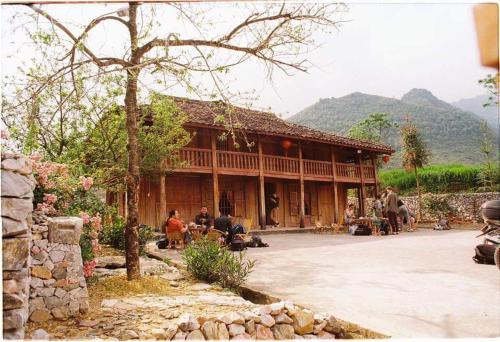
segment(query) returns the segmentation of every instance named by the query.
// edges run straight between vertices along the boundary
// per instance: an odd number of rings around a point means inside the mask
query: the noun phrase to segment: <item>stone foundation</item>
[[[34,238],[30,245],[31,261],[30,269],[31,273],[29,311],[30,321],[41,322],[53,319],[63,320],[88,311],[88,295],[86,281],[84,277],[81,251],[79,243],[83,225],[82,219],[73,217],[60,217],[48,218],[41,210],[35,210],[33,217],[32,233]]]
[[[28,317],[28,302],[30,275],[28,270],[30,261],[29,250],[29,245],[31,238],[31,218],[33,195],[33,191],[35,187],[35,181],[32,175],[31,162],[19,154],[7,153],[1,153],[1,165],[2,187],[1,194],[2,216],[2,237],[3,259],[2,269],[3,281],[3,339],[24,339],[24,326]]]

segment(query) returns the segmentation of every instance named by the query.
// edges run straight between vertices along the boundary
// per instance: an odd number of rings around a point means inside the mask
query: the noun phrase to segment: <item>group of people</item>
[[[413,232],[416,228],[415,224],[416,220],[415,213],[409,209],[403,201],[399,197],[394,188],[388,186],[382,195],[377,194],[372,207],[373,211],[373,218],[378,219],[381,223],[382,227],[387,220],[388,224],[388,233],[395,235],[402,231],[405,224],[408,224],[407,232]],[[349,226],[355,219],[355,209],[354,204],[349,204],[349,205],[344,214],[344,223]]]
[[[175,231],[179,231],[183,235],[185,243],[189,243],[192,239],[190,230],[197,229],[201,234],[206,235],[210,229],[215,229],[221,232],[225,236],[226,244],[230,242],[235,234],[244,233],[244,228],[239,225],[233,225],[231,216],[225,212],[220,211],[220,216],[214,219],[208,212],[207,206],[203,205],[200,210],[200,213],[195,216],[194,221],[187,224],[182,220],[179,211],[174,209],[170,211],[168,217],[164,223],[163,228],[163,232],[168,236],[168,234]]]

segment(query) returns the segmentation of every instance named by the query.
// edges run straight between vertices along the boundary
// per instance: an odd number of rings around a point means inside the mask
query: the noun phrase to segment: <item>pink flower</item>
[[[94,268],[95,268],[97,263],[95,259],[94,259],[91,261],[84,262],[83,268],[84,274],[85,277],[89,277],[92,276]]]
[[[44,194],[43,201],[50,205],[50,204],[54,204],[57,200],[57,196],[54,194]]]
[[[90,219],[92,227],[98,231],[102,228],[101,227],[102,220],[99,213],[96,213],[96,215]]]
[[[87,177],[81,176],[80,179],[81,184],[84,190],[87,191],[88,191],[93,184],[93,178],[91,177]]]
[[[42,160],[43,156],[39,154],[32,154],[31,156],[30,154],[30,159],[33,161],[37,161],[37,162],[41,160]]]
[[[98,234],[97,232],[93,230],[93,231],[90,232],[89,235],[92,239],[97,239],[98,235]]]
[[[92,245],[92,252],[97,253],[101,250],[101,248],[97,239],[94,239],[91,241]]]
[[[84,225],[85,224],[89,224],[90,222],[90,216],[85,212],[80,212],[80,216],[83,220]]]
[[[0,138],[4,140],[5,140],[9,139],[10,135],[9,131],[4,129],[3,129],[1,130],[0,131]]]

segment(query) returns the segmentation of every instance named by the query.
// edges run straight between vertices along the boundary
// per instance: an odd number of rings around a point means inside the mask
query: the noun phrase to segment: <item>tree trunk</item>
[[[422,217],[422,200],[420,187],[419,183],[418,170],[416,166],[414,169],[414,170],[416,181],[416,185],[418,197],[418,205],[417,222],[421,222],[420,221]]]
[[[139,69],[127,69],[127,84],[125,97],[126,117],[126,122],[128,138],[128,142],[127,146],[128,156],[127,187],[127,206],[128,210],[127,223],[125,233],[125,250],[127,273],[128,280],[136,279],[140,278],[139,249],[138,216],[138,189],[140,177],[139,168],[139,161],[137,115],[137,89]],[[131,41],[131,63],[137,64],[135,53],[137,46],[137,28],[136,21],[137,3],[129,3],[129,20],[128,24]]]

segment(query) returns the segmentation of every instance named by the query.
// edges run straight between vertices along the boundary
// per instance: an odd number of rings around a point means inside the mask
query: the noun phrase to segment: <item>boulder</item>
[[[256,324],[256,339],[259,340],[272,340],[273,338],[273,333],[270,328],[267,327],[261,324]]]
[[[188,340],[205,340],[203,333],[198,329],[192,331],[187,335],[185,339]]]
[[[30,320],[34,322],[44,322],[50,320],[52,317],[49,311],[45,309],[37,309],[32,312],[30,316]]]
[[[12,270],[20,270],[25,267],[29,253],[29,242],[28,238],[2,238],[2,250],[3,260],[2,258],[3,271]],[[2,203],[6,200],[2,197]]]
[[[26,234],[28,231],[28,225],[26,219],[23,219],[19,221],[10,219],[6,217],[2,217],[2,235],[4,238],[7,237],[18,236],[16,235]]]
[[[28,198],[24,199],[11,197],[3,197],[1,201],[2,215],[3,217],[7,217],[17,221],[27,220],[26,219],[32,211],[33,207],[32,200]]]
[[[32,165],[31,161],[19,155],[18,158],[9,158],[2,160],[1,165],[2,170],[4,170],[13,171],[23,175],[28,175],[32,173]]]
[[[33,191],[35,186],[30,179],[24,176],[14,172],[10,171],[2,170],[1,175],[1,189],[2,197],[9,197],[26,198],[31,199],[33,196]]]
[[[312,313],[304,311],[305,310],[297,310],[294,314],[292,318],[293,320],[293,327],[296,333],[300,335],[303,335],[312,333],[314,328],[314,318]]]
[[[246,333],[245,332],[245,326],[244,326],[240,324],[233,323],[228,326],[229,335],[232,337]]]
[[[287,340],[294,339],[294,329],[291,325],[287,324],[278,324],[272,327],[274,338],[274,339],[279,340]]]

